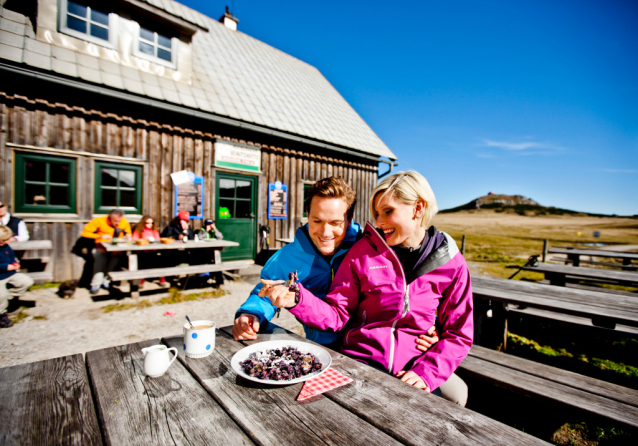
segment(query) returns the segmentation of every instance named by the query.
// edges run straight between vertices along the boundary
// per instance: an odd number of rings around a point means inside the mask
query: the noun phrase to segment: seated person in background
[[[22,219],[12,216],[7,212],[7,206],[2,202],[0,202],[0,224],[7,226],[12,232],[12,237],[8,241],[8,243],[14,242],[16,241],[21,242],[29,240],[30,236],[26,226]]]
[[[142,219],[138,223],[135,227],[134,231],[132,236],[133,240],[142,239],[146,239],[152,242],[155,241],[159,241],[160,235],[158,230],[156,229],[154,219],[148,215],[144,215]]]
[[[133,231],[133,240],[144,239],[151,241],[149,242],[159,241],[160,237],[159,231],[156,228],[154,219],[148,215],[144,215],[142,219],[138,222]],[[156,251],[158,250],[151,250],[147,251],[142,251],[138,252],[139,262],[145,268],[156,268],[161,266],[161,263],[157,257],[162,254]],[[168,286],[164,277],[159,278],[160,285],[164,286]],[[145,283],[144,282],[143,278],[140,283],[141,284]]]
[[[20,268],[20,264],[16,260],[15,254],[8,244],[13,237],[13,232],[8,226],[0,225],[0,328],[7,328],[13,326],[12,322],[6,314],[9,298],[14,298],[23,295],[26,291],[35,282],[28,275],[17,272]],[[13,287],[7,290],[8,284]]]
[[[101,244],[110,242],[115,238],[122,238],[125,234],[127,238],[131,236],[131,231],[130,226],[122,211],[118,209],[114,209],[106,216],[96,217],[84,227],[81,236],[95,239],[96,243],[96,252],[90,291],[92,295],[98,293],[101,287],[108,289],[110,284],[105,279],[105,274],[115,269],[120,259],[121,252],[108,253]]]
[[[363,236],[349,251],[336,274],[327,296],[315,296],[311,288],[301,281],[295,291],[274,282],[265,281],[258,295],[268,297],[276,307],[289,309],[302,323],[320,330],[344,331],[341,352],[355,359],[383,370],[416,387],[446,397],[437,389],[449,379],[470,350],[473,338],[473,303],[469,270],[453,239],[429,224],[438,210],[435,197],[426,179],[414,170],[387,176],[372,191],[369,208],[377,227],[367,224]],[[434,325],[438,314],[440,341],[424,353],[417,347],[419,336]],[[453,378],[461,387],[452,399],[464,406],[467,396],[467,388],[460,378]]]
[[[161,237],[172,238],[176,240],[182,240],[185,236],[188,237],[188,240],[193,240],[194,236],[193,230],[189,227],[189,221],[190,215],[188,211],[182,210],[177,215],[167,226],[161,233]]]
[[[213,219],[205,219],[204,222],[204,227],[197,232],[198,237],[202,240],[208,239],[212,239],[223,240],[223,234],[216,228]]]

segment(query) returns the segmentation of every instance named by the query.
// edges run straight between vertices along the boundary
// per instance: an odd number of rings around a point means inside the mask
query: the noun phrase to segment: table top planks
[[[164,250],[187,249],[220,249],[226,247],[239,246],[238,242],[226,240],[211,240],[207,241],[187,241],[189,242],[176,241],[170,244],[158,243],[152,243],[145,245],[139,245],[132,243],[121,242],[116,244],[108,243],[102,243],[102,245],[107,252],[134,251]]]
[[[576,289],[519,281],[472,275],[472,287],[474,296],[485,299],[489,299],[512,304],[520,305],[584,317],[607,317],[613,319],[617,323],[637,327],[638,323],[638,299],[633,297],[593,291]]]
[[[40,250],[45,250],[52,249],[52,240],[27,240],[29,241],[17,242],[13,242],[8,245],[15,251]]]
[[[350,385],[332,390],[324,395],[377,428],[404,444],[412,445],[441,444],[545,444],[544,442],[482,415],[461,407],[390,377],[385,373],[340,354],[334,353],[332,367],[356,380]],[[248,346],[255,342],[286,339],[308,341],[271,323],[260,331],[257,341],[241,341]],[[225,327],[220,329],[230,335],[231,327]]]
[[[182,349],[182,336],[163,339],[164,344],[176,347],[180,350],[180,360],[224,409],[256,443],[264,445],[311,445],[315,444],[394,445],[399,443],[350,412],[322,395],[301,403],[295,401],[304,384],[284,386],[265,386],[238,377],[232,369],[230,363],[232,356],[245,346],[236,342],[225,331],[218,331],[215,350],[209,357],[198,359],[186,358]]]
[[[77,354],[48,360],[14,366],[0,369],[0,443],[5,444],[38,445],[44,442],[51,444],[86,445],[102,445],[102,439],[92,399],[82,355]]]
[[[142,347],[159,344],[159,341],[146,341],[86,353],[86,362],[95,396],[97,410],[105,442],[114,445],[126,444],[147,445],[180,444],[208,444],[214,438],[216,444],[233,445],[253,444],[237,425],[211,397],[179,361],[175,361],[161,378],[152,378],[144,376]]]
[[[547,252],[554,254],[581,255],[587,256],[598,257],[614,258],[623,259],[638,260],[638,253],[624,252],[618,252],[602,250],[586,249],[577,249],[555,248],[550,248]]]
[[[580,277],[594,280],[598,279],[611,280],[630,285],[638,285],[638,273],[627,271],[620,271],[608,269],[583,267],[563,265],[558,265],[546,263],[538,263],[538,265],[521,267],[523,270],[554,274],[559,274],[574,277]]]

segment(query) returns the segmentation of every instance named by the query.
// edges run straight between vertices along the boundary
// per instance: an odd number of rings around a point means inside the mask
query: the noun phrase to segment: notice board
[[[277,183],[268,183],[268,219],[287,219],[287,186],[278,181]]]
[[[189,211],[190,219],[203,219],[203,205],[204,201],[203,176],[196,176],[192,182],[186,182],[175,186],[175,210],[174,215],[183,210]]]

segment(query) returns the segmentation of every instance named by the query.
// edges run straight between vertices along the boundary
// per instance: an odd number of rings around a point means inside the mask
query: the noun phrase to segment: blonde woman
[[[0,328],[7,328],[13,325],[12,321],[8,317],[6,313],[8,305],[8,300],[23,295],[26,291],[34,282],[30,277],[25,274],[18,272],[20,268],[20,264],[16,259],[14,252],[8,243],[14,236],[13,231],[6,226],[0,224]],[[7,291],[7,284],[11,284],[12,288]]]
[[[269,297],[274,306],[288,309],[304,324],[322,330],[341,330],[348,324],[343,333],[342,353],[384,370],[410,385],[431,392],[446,382],[469,352],[473,337],[472,296],[469,270],[453,239],[429,224],[437,211],[436,199],[426,179],[417,172],[409,171],[390,176],[379,183],[372,193],[369,205],[376,228],[368,222],[362,239],[352,247],[334,278],[329,294],[322,300],[310,293],[301,283],[297,291],[291,292],[284,286],[268,283],[259,293]],[[419,336],[436,323],[440,340],[424,353],[419,348]],[[456,398],[459,404],[465,404],[467,389],[459,378],[453,378],[466,394]]]

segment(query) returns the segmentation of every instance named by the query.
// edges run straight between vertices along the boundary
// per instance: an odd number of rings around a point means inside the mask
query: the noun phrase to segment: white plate
[[[322,373],[331,365],[331,356],[326,350],[316,345],[304,342],[296,341],[277,340],[275,341],[268,341],[254,344],[244,348],[236,353],[231,360],[231,367],[237,374],[248,380],[261,383],[275,385],[286,385],[293,384],[305,381]],[[322,364],[321,369],[304,376],[290,380],[281,381],[252,377],[246,374],[238,363],[247,359],[250,354],[256,352],[260,352],[283,347],[296,347],[302,353],[309,353],[314,355],[318,362]]]

